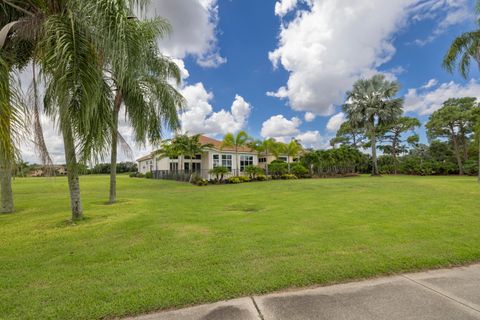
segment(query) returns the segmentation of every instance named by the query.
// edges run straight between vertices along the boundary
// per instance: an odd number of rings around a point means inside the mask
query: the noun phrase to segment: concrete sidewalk
[[[213,304],[131,318],[131,320],[306,320],[314,319],[343,320],[367,320],[378,319],[399,320],[416,319],[455,320],[480,319],[480,264],[466,267],[400,275],[392,277],[297,291],[242,298]]]

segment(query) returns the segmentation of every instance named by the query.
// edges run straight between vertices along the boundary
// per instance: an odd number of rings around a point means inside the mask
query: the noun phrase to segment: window
[[[267,158],[263,157],[261,158],[259,158],[259,163],[266,163],[267,162]]]
[[[253,165],[253,156],[243,155],[241,155],[240,158],[240,171],[243,172],[244,172],[246,167],[249,166]]]
[[[197,154],[198,155],[194,155],[196,156],[192,158],[195,160],[201,160],[201,154]],[[183,157],[188,160],[190,160],[190,158],[192,157],[188,156]]]
[[[280,159],[278,160],[282,161],[287,162],[287,157],[282,156],[278,158]]]
[[[190,172],[190,171],[195,172],[200,172],[201,170],[201,163],[191,163],[192,167],[191,171],[190,168],[190,163],[185,163],[184,166],[184,170]]]
[[[179,171],[178,170],[178,162],[171,162],[170,165],[170,171],[175,172]]]
[[[232,170],[232,155],[222,155],[222,160],[221,165],[225,167],[230,171]]]
[[[214,168],[219,166],[221,165],[220,162],[220,158],[218,154],[214,154],[213,157],[213,166]]]

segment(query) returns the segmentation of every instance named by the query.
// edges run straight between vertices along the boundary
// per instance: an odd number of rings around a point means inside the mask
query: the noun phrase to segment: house
[[[67,170],[65,165],[55,165],[51,166],[36,166],[32,167],[30,171],[27,175],[30,177],[34,177],[55,176],[63,176],[67,175]]]
[[[238,159],[234,147],[226,147],[222,148],[222,142],[218,140],[201,135],[199,141],[203,145],[209,144],[213,147],[208,149],[204,153],[196,155],[194,159],[182,156],[172,159],[160,156],[154,152],[141,158],[137,159],[139,172],[144,174],[148,172],[153,172],[155,176],[160,177],[173,173],[184,172],[195,172],[205,179],[213,178],[208,172],[215,167],[220,166],[228,168],[232,175],[243,175],[246,167],[253,165],[265,169],[266,165],[277,159],[272,155],[263,155],[247,147],[241,147],[238,151]],[[287,157],[279,157],[280,160],[287,160]]]

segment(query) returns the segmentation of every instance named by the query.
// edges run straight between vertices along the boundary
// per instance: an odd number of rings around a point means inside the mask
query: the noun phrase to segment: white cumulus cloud
[[[225,58],[221,56],[218,46],[217,34],[218,14],[218,7],[217,0],[158,0],[152,1],[147,13],[148,17],[159,16],[168,19],[173,29],[171,36],[167,37],[159,42],[160,49],[167,55],[177,58],[182,59],[189,55],[194,56],[198,64],[204,67],[216,67],[226,62]]]
[[[337,132],[340,127],[346,120],[346,117],[344,113],[342,112],[339,113],[331,117],[327,123],[326,127],[328,131],[333,132]]]
[[[285,15],[296,7],[298,0],[280,0],[275,3],[275,14],[278,16],[283,16]]]
[[[311,122],[315,120],[316,116],[314,113],[310,112],[306,112],[304,116],[305,121],[307,122]]]
[[[213,93],[207,91],[202,83],[187,86],[182,89],[182,95],[186,98],[187,102],[186,110],[180,115],[183,131],[191,133],[201,133],[213,136],[224,134],[231,132],[237,132],[243,129],[247,123],[252,107],[244,98],[237,94],[232,104],[230,110],[223,109],[215,113],[210,102],[213,98]]]
[[[267,92],[268,95],[287,100],[291,108],[297,111],[309,111],[321,115],[331,115],[334,111],[334,105],[341,104],[345,93],[359,78],[378,73],[381,66],[391,60],[396,51],[393,44],[396,33],[415,17],[415,21],[436,17],[439,11],[443,12],[449,8],[457,8],[462,0],[427,0],[423,1],[409,0],[313,0],[305,1],[307,8],[297,9],[295,17],[287,23],[281,23],[278,47],[268,55],[274,67],[282,66],[290,75],[287,83],[274,92]],[[295,9],[292,1],[283,1],[276,4],[276,13],[280,14]],[[454,21],[450,23],[445,22],[446,28]],[[394,77],[395,72],[390,72],[390,76]]]
[[[428,115],[439,109],[445,101],[450,98],[473,97],[480,98],[480,83],[476,80],[472,80],[465,85],[453,82],[443,83],[438,86],[428,87],[424,86],[419,89],[409,89],[405,97],[405,112],[415,112],[421,115]]]
[[[293,138],[299,140],[304,147],[309,148],[323,148],[328,146],[328,139],[321,136],[320,131],[310,131],[302,132],[299,127],[303,123],[299,118],[295,117],[288,119],[281,115],[275,115],[266,120],[262,125],[261,134],[262,138],[272,138],[282,142],[289,142]]]

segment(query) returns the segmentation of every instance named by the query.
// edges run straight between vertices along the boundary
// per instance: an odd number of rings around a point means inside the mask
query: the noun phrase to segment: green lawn
[[[199,187],[174,182],[134,179],[122,175],[119,179],[119,204],[107,206],[108,176],[93,176],[81,178],[86,220],[76,225],[65,223],[69,216],[67,185],[65,178],[17,179],[14,183],[17,214],[0,216],[0,319],[72,319],[109,318],[274,291],[286,288],[331,283],[391,273],[480,261],[480,188],[474,178],[446,177],[393,177],[279,181],[234,185]]]

